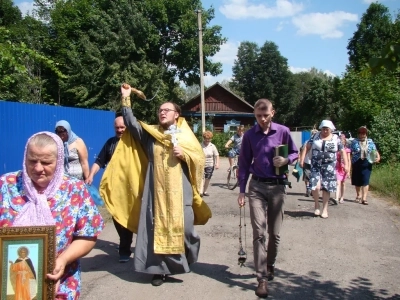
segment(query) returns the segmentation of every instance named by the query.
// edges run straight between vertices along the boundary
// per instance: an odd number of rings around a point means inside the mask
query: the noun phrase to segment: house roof
[[[206,89],[204,93],[211,90],[217,86],[221,87],[221,88],[232,95],[247,106],[253,110],[254,108],[254,107],[242,98],[237,95],[230,90],[226,88],[218,82],[217,82],[214,84]],[[192,98],[181,107],[183,108],[187,105],[198,100],[200,100],[200,93]]]

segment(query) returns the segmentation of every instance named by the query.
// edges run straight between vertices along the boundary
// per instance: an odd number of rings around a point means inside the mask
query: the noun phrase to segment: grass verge
[[[370,184],[371,190],[376,191],[381,194],[387,196],[394,199],[398,205],[400,202],[400,163],[395,163],[393,164],[389,164],[374,166],[371,175]]]

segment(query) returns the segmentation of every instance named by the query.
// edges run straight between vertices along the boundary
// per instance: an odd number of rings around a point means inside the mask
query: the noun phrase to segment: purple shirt
[[[284,178],[283,174],[279,176],[275,175],[275,168],[273,165],[273,158],[275,155],[275,147],[284,144],[288,144],[288,159],[290,164],[298,158],[298,150],[290,134],[290,130],[285,126],[272,122],[268,134],[264,134],[263,129],[257,124],[245,133],[243,137],[239,159],[239,171],[240,193],[244,193],[250,173],[256,176],[264,178]]]

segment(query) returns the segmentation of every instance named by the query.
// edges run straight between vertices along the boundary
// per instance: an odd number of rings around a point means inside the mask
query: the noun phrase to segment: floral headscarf
[[[30,137],[26,143],[24,155],[22,176],[23,182],[23,187],[25,194],[29,201],[24,205],[22,209],[18,214],[13,224],[15,226],[31,226],[50,225],[54,225],[55,223],[46,199],[53,198],[60,187],[64,173],[64,149],[62,140],[56,134],[49,132],[39,132]],[[27,172],[26,165],[26,158],[29,144],[32,138],[41,134],[49,135],[55,142],[57,146],[57,157],[56,168],[53,177],[42,194],[39,194],[34,186],[32,181]]]

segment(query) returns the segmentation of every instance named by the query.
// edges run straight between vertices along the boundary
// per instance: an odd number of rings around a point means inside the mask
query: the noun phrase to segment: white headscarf
[[[332,131],[336,129],[332,122],[333,121],[327,120],[323,120],[320,125],[319,128],[320,129],[324,128],[322,127],[327,127],[331,129]]]

